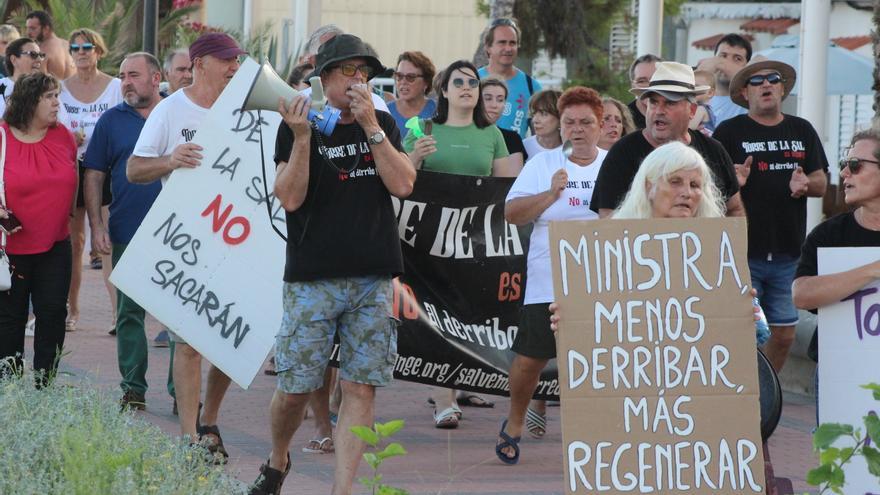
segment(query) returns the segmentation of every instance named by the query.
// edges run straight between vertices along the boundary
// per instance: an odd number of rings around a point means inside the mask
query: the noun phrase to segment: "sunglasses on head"
[[[370,78],[373,73],[373,68],[368,65],[342,64],[335,67],[339,68],[344,76],[349,77],[354,76],[356,72],[360,72],[365,78]]]
[[[771,74],[755,75],[751,76],[748,80],[748,84],[752,86],[758,86],[762,85],[765,80],[771,84],[777,84],[783,82],[784,80],[780,74],[776,73],[769,73]]]
[[[84,43],[82,44],[70,44],[70,52],[77,52],[81,50],[86,51],[86,52],[91,51],[95,48],[94,44],[90,43]]]
[[[518,26],[512,19],[506,18],[498,18],[491,22],[490,28],[501,26],[508,26],[518,30]]]
[[[848,168],[851,174],[857,174],[862,167],[863,162],[871,163],[880,165],[880,162],[873,160],[854,158],[844,158],[846,159],[841,159],[839,163],[841,171]]]
[[[480,82],[479,79],[473,78],[469,78],[465,79],[461,78],[452,78],[452,83],[455,88],[463,88],[466,82],[470,89],[474,89],[478,87]]]
[[[42,60],[46,58],[46,53],[39,52],[35,51],[22,51],[21,54],[23,56],[27,56],[35,60]]]
[[[414,82],[416,79],[424,77],[420,74],[408,73],[394,72],[394,77],[396,81],[400,81],[405,80],[410,83]]]

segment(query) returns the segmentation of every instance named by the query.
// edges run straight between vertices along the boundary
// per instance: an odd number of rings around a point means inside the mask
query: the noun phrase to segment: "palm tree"
[[[45,10],[52,15],[55,33],[65,39],[73,30],[84,27],[89,27],[100,33],[104,39],[109,51],[99,62],[99,69],[110,74],[115,74],[125,54],[140,50],[142,33],[142,0],[47,0]],[[186,15],[197,10],[198,6],[186,8],[166,10],[164,16],[160,17],[159,32],[160,40],[171,40],[169,33],[173,33],[176,27]],[[14,11],[7,22],[19,26],[23,26],[28,12],[45,9],[38,0],[25,0],[24,5]],[[161,48],[168,49],[167,43]]]

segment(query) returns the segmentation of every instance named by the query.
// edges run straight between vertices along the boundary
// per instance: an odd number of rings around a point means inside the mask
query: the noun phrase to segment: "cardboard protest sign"
[[[239,112],[242,101],[259,67],[253,60],[247,59],[206,116],[192,142],[204,147],[201,165],[194,169],[177,169],[170,177],[112,274],[111,282],[181,337],[243,388],[248,387],[272,346],[281,321],[282,307],[281,300],[285,245],[272,229],[266,202],[270,205],[273,223],[284,231],[284,211],[271,193],[274,179],[274,142],[281,116],[274,112],[263,112],[259,122],[256,112]],[[263,135],[263,150],[268,163],[267,183],[264,190],[260,159],[260,128]]]
[[[852,425],[865,431],[863,417],[872,412],[880,413],[880,406],[869,391],[859,387],[869,383],[880,383],[880,368],[877,364],[880,353],[880,282],[875,281],[839,302],[819,308],[818,315],[820,365],[819,369],[819,423],[839,423]],[[826,275],[850,270],[880,259],[880,248],[854,247],[850,248],[818,248],[818,275]],[[843,466],[846,480],[844,493],[878,493],[877,479],[869,473],[865,459],[859,455]],[[838,447],[851,446],[851,439],[844,439]],[[875,448],[880,438],[873,438]]]
[[[560,382],[562,386],[562,420],[566,488],[567,493],[646,493],[729,494],[764,493],[764,464],[761,445],[755,331],[747,258],[745,219],[654,219],[551,223],[550,238],[555,296],[562,320],[557,339]]]

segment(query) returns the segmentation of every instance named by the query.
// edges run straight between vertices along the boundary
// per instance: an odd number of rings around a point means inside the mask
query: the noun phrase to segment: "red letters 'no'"
[[[230,245],[236,245],[242,243],[248,236],[250,232],[250,224],[246,217],[238,216],[228,219],[232,211],[233,207],[231,204],[226,206],[221,214],[222,195],[218,194],[214,199],[201,214],[204,218],[213,212],[212,223],[212,229],[215,234],[222,228],[223,230],[222,236],[224,241]],[[237,225],[240,227],[234,236],[232,230]]]

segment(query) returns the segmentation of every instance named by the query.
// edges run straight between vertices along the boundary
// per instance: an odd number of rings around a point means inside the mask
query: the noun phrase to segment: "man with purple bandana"
[[[160,179],[164,182],[171,172],[179,168],[194,168],[200,165],[202,148],[191,142],[201,122],[239,67],[239,57],[246,54],[230,36],[224,33],[207,33],[199,37],[189,48],[189,56],[192,62],[193,84],[175,92],[157,105],[145,123],[133,153],[127,164],[127,177],[133,183],[147,183]],[[208,375],[204,405],[199,418],[199,400],[201,392],[201,355],[178,336],[172,333],[171,338],[175,342],[174,367],[173,371],[181,433],[192,441],[197,441],[213,454],[215,461],[222,462],[227,456],[217,425],[217,419],[221,403],[231,379],[212,364]]]

